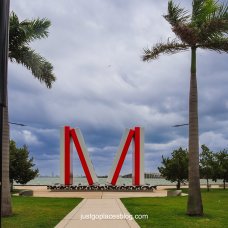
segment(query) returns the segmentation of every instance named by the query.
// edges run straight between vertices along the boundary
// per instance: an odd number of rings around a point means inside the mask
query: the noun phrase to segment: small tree
[[[206,179],[207,181],[207,189],[209,192],[209,180],[210,178],[213,179],[214,173],[216,167],[215,166],[214,154],[213,153],[207,146],[203,145],[201,147],[202,151],[200,155],[200,173],[201,177]]]
[[[215,160],[216,164],[215,171],[213,178],[214,179],[212,180],[223,179],[224,188],[225,190],[225,184],[227,180],[228,182],[228,151],[225,149],[219,152],[215,153]]]
[[[36,165],[33,162],[33,157],[29,158],[29,151],[26,145],[25,145],[21,148],[17,148],[16,143],[12,140],[10,140],[10,178],[11,186],[13,186],[13,181],[18,182],[16,183],[24,184],[38,176],[39,171],[38,169],[34,169],[32,168]]]
[[[172,182],[177,182],[177,189],[180,189],[180,184],[183,183],[184,183],[184,181],[188,179],[188,153],[187,149],[185,150],[180,147],[178,150],[174,150],[171,155],[173,156],[170,158],[164,158],[162,155],[162,164],[163,166],[157,168],[163,177],[165,177],[166,180],[170,180]]]

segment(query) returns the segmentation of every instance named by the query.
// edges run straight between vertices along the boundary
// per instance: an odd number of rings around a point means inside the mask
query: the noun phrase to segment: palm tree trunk
[[[203,215],[203,208],[200,189],[200,185],[199,164],[199,144],[198,121],[198,97],[197,90],[196,67],[196,49],[194,46],[191,51],[192,52],[191,67],[190,91],[189,98],[189,168],[189,185],[187,210],[187,214],[193,216],[199,216]]]
[[[176,188],[177,186],[177,190],[180,190],[180,181],[178,179],[177,183]]]
[[[1,36],[0,43],[0,49],[1,53],[0,58],[1,69],[0,74],[0,94],[1,116],[1,133],[0,131],[1,143],[1,182],[1,216],[7,216],[12,214],[11,199],[10,191],[9,168],[9,136],[8,113],[7,90],[7,82],[8,60],[8,40],[9,34],[8,36],[9,20],[9,0],[4,0],[0,2],[0,32]]]
[[[3,143],[2,150],[2,200],[1,204],[2,213],[1,211],[2,216],[8,216],[12,214],[11,196],[10,192],[10,188],[9,169],[9,133],[8,114],[8,106],[5,106],[3,110],[3,134],[2,145]]]
[[[207,177],[207,191],[209,191],[209,179]]]

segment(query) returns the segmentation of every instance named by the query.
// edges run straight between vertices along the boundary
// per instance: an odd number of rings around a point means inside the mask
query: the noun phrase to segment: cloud
[[[208,131],[210,132],[206,132],[202,134],[201,135],[200,140],[200,144],[206,144],[211,150],[215,150],[215,152],[216,152],[225,148],[227,149],[228,147],[228,138],[221,133],[216,133],[212,131]],[[221,147],[222,144],[224,148]]]
[[[22,20],[26,18],[46,17],[52,21],[49,37],[32,43],[32,47],[52,63],[57,79],[50,90],[33,77],[29,71],[23,67],[14,63],[9,65],[9,112],[11,121],[24,123],[29,126],[22,128],[11,125],[11,136],[20,145],[27,143],[42,174],[59,173],[59,128],[65,125],[80,127],[94,162],[95,170],[100,174],[106,174],[109,170],[124,129],[138,125],[145,127],[145,140],[146,156],[145,167],[147,171],[154,171],[160,163],[161,155],[169,155],[172,150],[180,146],[187,147],[188,127],[172,128],[174,124],[188,123],[188,103],[190,67],[190,52],[184,52],[170,56],[161,56],[158,60],[148,63],[142,62],[141,58],[144,47],[150,47],[159,41],[174,37],[169,25],[162,16],[167,12],[167,1],[133,0],[124,1],[104,0],[86,1],[82,0],[56,1],[33,0],[11,1],[11,9],[15,11]],[[199,126],[202,142],[208,145],[215,141],[216,148],[227,148],[226,136],[228,132],[227,124],[228,104],[227,86],[228,82],[227,74],[228,68],[226,57],[213,52],[198,50],[197,55],[197,67],[199,95]],[[125,173],[131,169],[131,160],[129,155],[123,168]],[[181,5],[190,9],[191,5],[188,1],[182,1]],[[76,166],[81,166],[76,158]],[[84,172],[80,168],[76,173]]]
[[[14,140],[18,141],[22,141],[26,144],[34,146],[32,145],[41,145],[42,143],[42,142],[38,140],[37,136],[32,133],[31,131],[27,130],[20,130],[18,131],[14,130],[11,132],[11,136]]]

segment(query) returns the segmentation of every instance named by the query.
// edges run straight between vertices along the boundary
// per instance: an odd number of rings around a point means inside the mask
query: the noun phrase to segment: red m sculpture
[[[89,154],[84,141],[83,137],[79,128],[73,129],[66,125],[61,131],[61,138],[60,142],[61,146],[61,182],[66,185],[70,185],[73,184],[72,159],[72,147],[74,142],[74,144],[77,152],[89,185],[92,185],[99,182],[95,172],[91,161],[89,157]],[[133,171],[132,175],[133,185],[144,185],[144,132],[143,128],[137,127],[133,129],[126,129],[123,135],[117,152],[114,160],[112,168],[106,182],[115,185],[119,176],[124,161],[130,145],[133,140]]]

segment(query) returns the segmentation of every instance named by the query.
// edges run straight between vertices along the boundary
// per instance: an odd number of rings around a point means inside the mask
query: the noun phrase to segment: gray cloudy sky
[[[141,126],[145,127],[145,171],[157,171],[157,167],[160,163],[162,155],[168,155],[175,149],[181,146],[187,148],[188,127],[172,128],[172,125],[188,122],[188,104],[190,61],[190,52],[185,52],[171,56],[161,56],[157,61],[145,63],[140,60],[144,47],[149,47],[157,42],[174,36],[169,25],[162,16],[167,12],[167,1],[135,0],[67,0],[25,0],[15,1],[11,0],[11,9],[17,13],[21,20],[28,18],[45,17],[52,21],[49,38],[32,43],[32,47],[50,61],[53,65],[57,80],[50,91],[44,85],[34,78],[29,71],[14,63],[9,65],[9,105],[11,121],[25,123],[29,127],[20,127],[11,125],[11,137],[20,145],[27,144],[42,175],[59,174],[59,127],[66,125],[81,128],[94,165],[95,171],[100,175],[107,174],[111,166],[124,129],[128,127]],[[227,91],[228,79],[228,72],[227,55],[198,50],[197,70],[198,68],[200,143],[208,145],[212,150],[219,150],[228,147],[228,95]],[[121,174],[131,172],[131,154],[129,154],[122,169]],[[75,175],[83,173],[75,152],[74,171]],[[189,1],[179,1],[184,6],[190,8]]]

